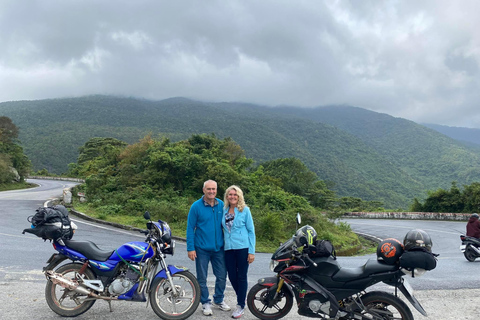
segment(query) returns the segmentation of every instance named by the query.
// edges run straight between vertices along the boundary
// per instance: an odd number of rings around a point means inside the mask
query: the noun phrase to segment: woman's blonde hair
[[[224,197],[224,207],[227,208],[231,205],[230,204],[228,200],[228,194],[231,190],[235,190],[238,196],[238,200],[237,207],[239,211],[243,211],[243,210],[246,206],[244,198],[243,192],[238,186],[234,185],[232,185],[226,189]]]

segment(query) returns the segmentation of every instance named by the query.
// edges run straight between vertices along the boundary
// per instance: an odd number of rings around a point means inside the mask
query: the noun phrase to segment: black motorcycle
[[[409,320],[414,319],[411,311],[405,302],[397,296],[399,290],[406,298],[422,315],[427,316],[426,312],[414,296],[413,291],[404,277],[405,275],[418,276],[436,267],[436,255],[431,253],[431,240],[423,230],[413,230],[406,235],[422,233],[423,238],[428,238],[430,245],[421,245],[422,239],[415,241],[418,245],[409,246],[408,250],[396,239],[386,239],[381,243],[377,252],[379,259],[370,259],[362,266],[355,268],[341,267],[327,241],[317,241],[313,244],[316,233],[312,227],[304,226],[290,239],[281,245],[273,254],[270,269],[278,275],[260,279],[250,290],[247,297],[247,305],[253,315],[261,319],[280,319],[290,312],[295,297],[299,315],[324,319],[398,319]],[[395,294],[375,290],[366,293],[366,289],[379,282],[382,282],[395,287]]]
[[[480,239],[463,235],[459,235],[462,242],[460,249],[464,254],[465,257],[468,261],[473,262],[477,259],[476,258],[480,257]]]

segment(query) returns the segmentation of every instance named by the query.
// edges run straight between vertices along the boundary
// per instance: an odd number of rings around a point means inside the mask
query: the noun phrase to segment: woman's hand
[[[255,259],[255,255],[253,254],[248,254],[248,256],[247,260],[250,265],[254,260]]]

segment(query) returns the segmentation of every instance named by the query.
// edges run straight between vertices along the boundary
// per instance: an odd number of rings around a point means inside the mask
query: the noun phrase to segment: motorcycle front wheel
[[[92,307],[96,300],[86,300],[89,296],[65,288],[58,284],[54,284],[52,281],[48,281],[45,290],[45,295],[46,301],[51,310],[63,317],[74,317],[84,313]],[[75,283],[81,282],[81,279],[94,280],[95,276],[91,270],[87,269],[85,271],[82,275],[78,273],[82,267],[82,264],[73,263],[69,263],[58,268],[55,272]]]
[[[377,291],[365,294],[360,298],[365,308],[360,312],[363,319],[388,320],[415,320],[408,306],[399,298],[389,293]],[[356,317],[351,319],[357,319]]]
[[[468,261],[473,262],[476,260],[477,256],[477,255],[472,247],[471,249],[471,245],[469,245],[465,248],[464,255],[465,257]]]
[[[290,311],[293,305],[293,296],[284,286],[273,303],[273,305],[268,298],[269,294],[268,288],[259,284],[255,284],[250,290],[247,296],[247,304],[250,311],[254,316],[260,319],[270,320],[271,319],[279,319],[287,315]],[[271,307],[268,307],[270,303]]]
[[[190,317],[196,310],[200,301],[200,287],[197,280],[191,272],[187,271],[183,271],[172,275],[173,281],[173,285],[176,290],[176,294],[172,291],[172,286],[169,280],[164,278],[157,278],[153,281],[149,295],[151,306],[154,311],[160,318],[170,320],[181,320]]]

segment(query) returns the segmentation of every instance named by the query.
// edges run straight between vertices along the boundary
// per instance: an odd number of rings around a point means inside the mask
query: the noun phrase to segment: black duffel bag
[[[45,240],[57,240],[61,239],[66,240],[70,240],[73,236],[74,231],[69,217],[68,216],[68,210],[62,205],[58,205],[51,207],[41,207],[37,209],[35,215],[27,217],[27,219],[31,224],[31,228],[25,229],[23,230],[23,234],[26,232],[31,233]]]
[[[400,267],[411,271],[417,268],[428,270],[432,270],[436,268],[437,260],[434,254],[427,250],[423,248],[414,248],[404,252],[400,257],[399,261]]]

